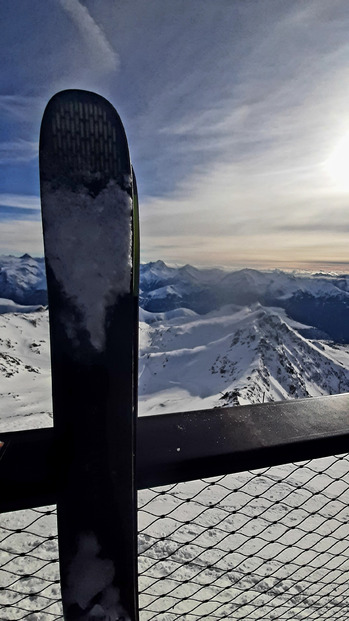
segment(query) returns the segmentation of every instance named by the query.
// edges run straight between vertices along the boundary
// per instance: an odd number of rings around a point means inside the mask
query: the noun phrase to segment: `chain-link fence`
[[[139,525],[140,621],[164,621],[208,619],[223,619],[268,620],[277,619],[302,620],[349,619],[349,455],[344,455],[248,472],[141,491],[139,495]]]
[[[349,454],[281,466],[139,491],[139,539],[140,621],[164,621],[208,619],[289,620],[344,620],[349,618]],[[4,514],[1,516],[0,615],[2,621],[37,621],[62,619],[59,579],[55,506]]]
[[[56,621],[62,618],[59,576],[56,513],[55,507],[51,506],[37,509],[25,510],[2,514],[0,518],[0,615],[1,621],[18,621],[24,619],[28,621]]]

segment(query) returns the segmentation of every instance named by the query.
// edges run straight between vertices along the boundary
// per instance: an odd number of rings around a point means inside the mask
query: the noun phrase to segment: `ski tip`
[[[96,188],[90,190],[98,193],[112,178],[122,185],[123,179],[131,177],[131,166],[126,133],[119,115],[112,104],[105,98],[93,92],[75,89],[68,89],[57,93],[48,101],[41,124],[39,153],[40,157],[40,181],[66,182],[70,187],[88,184],[91,177]]]
[[[90,111],[93,112],[93,106],[97,106],[98,109],[103,109],[115,118],[116,117],[120,125],[123,125],[120,116],[111,102],[101,95],[92,91],[88,91],[80,89],[69,88],[58,92],[53,95],[52,96],[47,103],[44,111],[42,123],[43,123],[47,114],[52,114],[52,110],[65,105],[70,106],[70,109],[73,110],[72,106],[78,104],[91,106]]]
[[[113,107],[109,100],[103,96],[95,92],[82,89],[64,89],[59,91],[52,95],[48,102],[46,107],[57,100],[61,101],[64,100],[81,100],[98,101],[99,103],[104,102],[105,104]]]

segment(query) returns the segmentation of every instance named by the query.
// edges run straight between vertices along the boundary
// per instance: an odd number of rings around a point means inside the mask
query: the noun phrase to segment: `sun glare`
[[[341,139],[330,156],[325,163],[326,169],[332,179],[339,188],[349,192],[349,132]]]

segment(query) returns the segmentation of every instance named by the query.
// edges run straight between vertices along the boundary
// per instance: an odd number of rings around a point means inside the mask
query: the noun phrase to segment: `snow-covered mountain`
[[[203,316],[188,314],[185,309],[176,316],[163,313],[151,322],[141,322],[140,329],[141,338],[139,379],[140,413],[156,413],[281,400],[340,393],[349,391],[349,346],[335,344],[327,340],[307,338],[306,333],[313,337],[313,329],[288,318],[284,309],[255,305],[240,308],[229,306]]]
[[[20,257],[8,256],[0,256],[0,298],[13,301],[21,305],[47,305],[47,291],[44,258],[32,258],[28,253]],[[6,311],[0,310],[0,312],[8,312]]]
[[[203,316],[185,308],[158,314],[140,310],[139,411],[141,415],[210,408],[220,406],[263,402],[339,393],[349,391],[349,345],[337,344],[327,340],[312,338],[312,328],[289,319],[283,309],[256,305],[241,307],[227,306]],[[48,324],[48,310],[29,313],[8,313],[0,315],[0,372],[1,428],[14,430],[51,424],[51,389]]]
[[[201,315],[228,304],[247,305],[259,302],[265,306],[276,306],[285,309],[291,318],[314,327],[325,333],[336,342],[349,343],[349,275],[345,274],[305,273],[288,273],[277,270],[266,272],[250,269],[244,269],[232,272],[226,272],[222,270],[200,270],[187,266],[180,268],[169,268],[160,261],[143,265],[141,271],[141,288],[140,303],[144,309],[154,312],[163,312],[179,307],[190,308]]]
[[[162,260],[141,265],[140,274],[140,305],[145,310],[157,313],[184,307],[200,314],[205,314],[228,304],[243,306],[259,302],[264,306],[276,306],[285,309],[289,317],[318,329],[336,342],[349,343],[349,274],[303,273],[288,273],[276,270],[266,272],[250,269],[245,269],[229,272],[219,269],[198,269],[189,265],[181,267],[169,267]],[[23,305],[47,304],[47,298],[44,263],[43,259],[35,259],[26,254],[21,257],[0,257],[0,298],[9,299]]]
[[[349,328],[348,323],[349,277],[324,274],[289,274],[277,271],[263,272],[248,269],[229,273],[217,269],[199,270],[190,266],[175,268],[158,261],[141,266],[140,346],[139,389],[141,414],[188,410],[331,394],[349,391]],[[27,300],[46,299],[44,261],[25,256],[19,258],[0,257],[0,384],[0,393],[2,401],[2,427],[18,428],[49,425],[51,408],[48,327],[48,312]]]
[[[0,391],[1,409],[0,418],[2,431],[39,427],[46,427],[52,425],[51,373],[49,347],[49,336],[48,313],[47,309],[35,312],[27,313],[8,313],[0,315]]]

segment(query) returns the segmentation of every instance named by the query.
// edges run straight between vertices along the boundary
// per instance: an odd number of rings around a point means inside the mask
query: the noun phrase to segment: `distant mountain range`
[[[28,253],[20,257],[8,256],[0,256],[0,298],[10,300],[20,305],[47,305],[47,290],[45,268],[45,263],[43,258],[32,258]]]
[[[228,304],[243,306],[258,303],[266,307],[276,306],[285,310],[290,318],[312,327],[314,338],[321,336],[339,343],[349,343],[349,274],[344,274],[306,273],[288,273],[277,270],[266,272],[250,269],[229,272],[219,269],[198,269],[189,265],[181,267],[169,267],[162,260],[141,265],[140,274],[140,307],[153,313],[173,311],[178,308],[186,308],[202,315]],[[4,256],[0,257],[0,298],[27,306],[47,304],[47,295],[44,260],[40,258],[33,258],[26,254],[21,257]]]
[[[275,306],[283,308],[292,319],[310,325],[319,332],[314,332],[314,336],[325,335],[336,342],[349,343],[349,274],[335,275],[320,273],[311,274],[299,273],[288,273],[277,270],[266,272],[250,269],[228,272],[216,269],[200,270],[188,265],[180,268],[170,268],[160,261],[142,265],[140,305],[143,309],[155,312],[162,312],[180,307],[190,308],[201,315],[228,304],[242,306],[259,303],[266,307]]]
[[[290,273],[278,271],[263,272],[245,269],[229,273],[219,269],[197,269],[189,265],[175,269],[158,260],[141,266],[140,307],[139,408],[141,414],[151,414],[324,395],[349,391],[349,275]],[[2,331],[0,358],[0,391],[5,409],[14,425],[14,416],[19,416],[17,425],[23,425],[22,416],[35,415],[44,425],[50,414],[48,387],[50,376],[48,322],[47,311],[41,308],[47,304],[47,297],[44,260],[24,255],[20,257],[0,257],[0,327]]]

